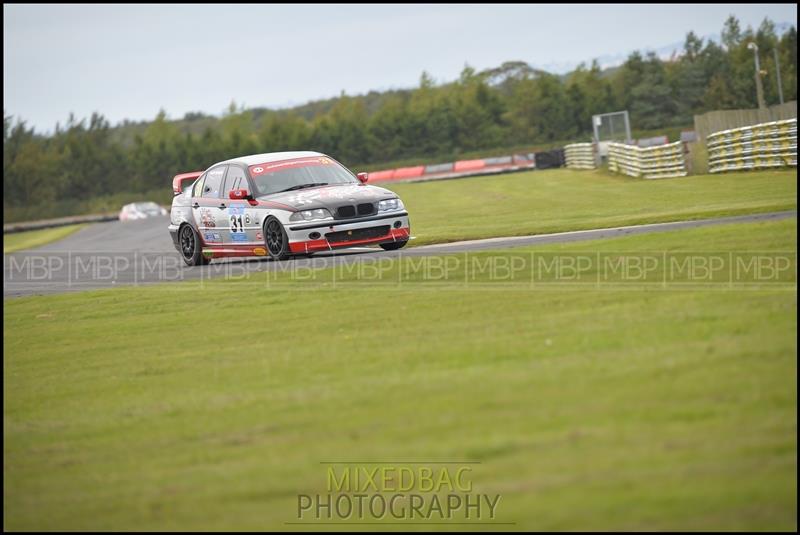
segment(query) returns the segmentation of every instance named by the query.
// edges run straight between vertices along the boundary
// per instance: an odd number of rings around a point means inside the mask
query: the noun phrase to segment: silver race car
[[[316,152],[282,152],[248,156],[217,163],[204,172],[185,173],[174,177],[169,230],[174,244],[188,266],[207,264],[211,259],[236,256],[268,256],[281,261],[292,256],[355,246],[377,245],[388,251],[402,248],[410,238],[409,217],[401,200],[392,191],[367,184],[367,173],[354,174],[332,158]]]
[[[126,221],[144,219],[159,216],[166,216],[168,211],[154,202],[138,202],[136,203],[130,203],[123,206],[118,217],[120,221]]]

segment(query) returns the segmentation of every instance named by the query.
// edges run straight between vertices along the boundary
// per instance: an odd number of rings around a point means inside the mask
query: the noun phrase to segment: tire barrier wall
[[[797,100],[775,105],[760,109],[717,110],[694,116],[694,128],[700,142],[706,143],[710,134],[725,130],[736,129],[763,123],[788,120],[797,117]]]
[[[667,136],[663,135],[649,138],[643,138],[638,140],[637,145],[641,148],[645,148],[657,146],[664,145],[669,143]]]
[[[563,167],[566,165],[565,150],[562,148],[548,151],[535,153],[536,169],[546,169]]]
[[[687,176],[684,144],[679,141],[674,143],[653,147],[645,148],[619,143],[609,143],[608,166],[609,170],[616,173],[620,173],[630,176],[651,179]]]
[[[793,119],[756,124],[751,126],[716,132],[708,135],[707,142],[709,172],[714,173],[743,170],[767,169],[797,166],[797,118]]]
[[[596,169],[596,151],[594,143],[577,143],[564,146],[566,161],[566,167],[573,169]]]

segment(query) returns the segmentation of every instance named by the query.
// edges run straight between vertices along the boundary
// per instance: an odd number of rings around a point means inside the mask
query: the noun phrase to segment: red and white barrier
[[[530,155],[516,155],[504,157],[483,159],[463,160],[451,163],[409,167],[371,172],[368,179],[370,183],[375,183],[399,181],[411,182],[494,174],[522,170],[535,169],[535,159]]]

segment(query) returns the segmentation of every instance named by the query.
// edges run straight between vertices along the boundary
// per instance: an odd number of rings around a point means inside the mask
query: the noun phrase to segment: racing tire
[[[378,244],[381,248],[387,251],[391,251],[400,249],[408,243],[408,239],[403,241],[397,241]]]
[[[264,238],[267,251],[270,257],[274,260],[283,260],[287,259],[291,256],[289,248],[289,244],[288,237],[282,224],[274,216],[270,216],[264,223]]]
[[[186,224],[179,229],[179,242],[181,255],[185,263],[189,266],[198,266],[207,265],[211,259],[203,255],[201,246],[198,234],[191,225]]]

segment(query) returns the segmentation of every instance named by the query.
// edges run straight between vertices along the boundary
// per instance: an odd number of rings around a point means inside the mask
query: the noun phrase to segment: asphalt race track
[[[304,267],[319,268],[371,259],[424,256],[502,249],[539,244],[554,244],[733,223],[775,220],[797,217],[797,210],[709,219],[515,237],[497,238],[406,248],[399,251],[387,252],[377,248],[360,248],[337,252],[316,253],[313,257],[279,262],[257,257],[253,258],[219,260],[202,267],[186,267],[173,246],[167,230],[168,217],[161,217],[138,221],[98,223],[84,228],[62,240],[33,250],[4,255],[4,297],[12,297],[107,288],[125,285],[200,279],[278,269],[288,269],[300,261]]]

